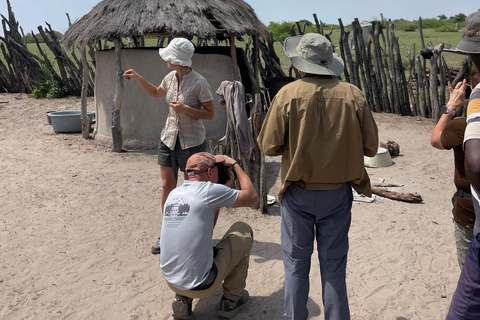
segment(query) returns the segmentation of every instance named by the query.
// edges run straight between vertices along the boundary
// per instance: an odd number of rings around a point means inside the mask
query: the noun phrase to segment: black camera
[[[224,165],[226,164],[221,163],[217,163],[218,173],[218,183],[221,184],[226,184],[226,183],[229,179],[228,173],[231,169],[231,167]]]

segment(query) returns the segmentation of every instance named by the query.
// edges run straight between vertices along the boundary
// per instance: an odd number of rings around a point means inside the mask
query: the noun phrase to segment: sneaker
[[[159,237],[155,244],[152,246],[151,250],[152,254],[160,254],[160,237]]]
[[[249,300],[249,296],[248,291],[244,290],[243,289],[242,296],[239,300],[235,302],[230,300],[223,297],[222,298],[220,302],[219,309],[217,312],[218,317],[226,319],[230,319],[233,317],[247,306]]]
[[[174,319],[177,320],[187,320],[191,318],[192,312],[192,303],[193,299],[188,297],[177,294],[176,294],[174,300],[172,304],[173,314]]]

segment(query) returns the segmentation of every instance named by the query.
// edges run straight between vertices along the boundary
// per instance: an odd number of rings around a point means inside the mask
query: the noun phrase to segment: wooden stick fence
[[[382,15],[381,21],[373,21],[369,29],[369,40],[365,42],[363,36],[363,28],[357,18],[352,23],[352,31],[346,31],[341,19],[338,19],[341,33],[338,46],[341,56],[345,63],[344,74],[345,81],[354,84],[363,91],[372,111],[392,113],[407,116],[418,116],[439,119],[441,115],[441,106],[445,105],[448,98],[448,91],[447,82],[451,81],[454,85],[463,79],[469,79],[471,63],[467,57],[460,69],[448,67],[442,56],[443,44],[436,48],[431,44],[425,45],[423,38],[421,17],[419,21],[420,36],[422,40],[422,49],[430,52],[432,56],[416,55],[415,46],[409,52],[409,69],[405,70],[400,52],[400,45],[394,31],[394,24],[389,20],[385,23]],[[272,55],[273,49],[273,39],[261,45],[265,66],[261,73],[264,83],[268,77],[285,76],[284,72],[278,69],[276,55]],[[305,27],[295,22],[290,31],[290,35],[304,34]],[[323,34],[323,23],[314,15],[317,32]],[[288,74],[292,76],[296,70],[291,66]],[[325,36],[330,39],[331,32]],[[349,42],[352,37],[353,47]]]

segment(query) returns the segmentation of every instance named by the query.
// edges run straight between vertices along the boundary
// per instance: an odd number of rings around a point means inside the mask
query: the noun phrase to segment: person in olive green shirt
[[[378,148],[378,129],[363,93],[355,86],[336,79],[343,72],[344,64],[342,59],[335,53],[329,40],[320,34],[311,34],[285,39],[285,52],[302,78],[283,87],[276,95],[270,107],[257,140],[260,148],[267,155],[275,156],[282,155],[281,172],[282,185],[279,194],[281,205],[281,243],[285,274],[285,311],[288,319],[308,319],[307,303],[309,290],[309,279],[310,263],[316,237],[320,265],[325,319],[350,319],[345,278],[348,247],[348,233],[351,221],[352,187],[358,192],[371,197],[370,181],[364,166],[364,156],[375,156]]]

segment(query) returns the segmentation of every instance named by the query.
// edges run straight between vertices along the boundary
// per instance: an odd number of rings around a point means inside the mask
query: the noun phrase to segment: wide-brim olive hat
[[[474,12],[467,17],[466,22],[466,28],[465,32],[455,50],[465,53],[470,54],[480,54],[480,12]]]
[[[344,70],[344,63],[341,57],[337,54],[333,52],[333,48],[331,43],[327,38],[320,34],[314,33],[308,33],[308,34],[286,38],[284,45],[284,51],[294,67],[303,72],[311,74],[340,76]]]

